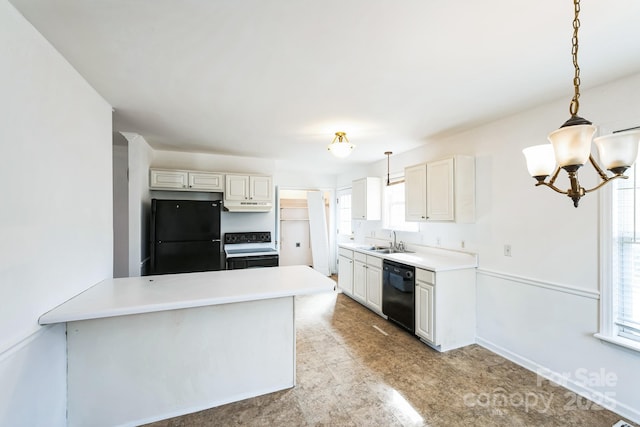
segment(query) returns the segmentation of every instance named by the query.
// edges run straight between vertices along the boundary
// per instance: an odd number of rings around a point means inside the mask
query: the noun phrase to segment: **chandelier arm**
[[[620,174],[622,175],[615,175],[611,177],[607,177],[605,181],[604,179],[600,184],[593,188],[588,190],[585,190],[585,193],[589,193],[599,189],[611,181],[615,179],[621,178],[622,179],[628,179],[628,176],[624,175]]]
[[[559,174],[561,169],[560,167],[557,167],[549,182],[549,185],[552,187]]]
[[[589,160],[591,164],[597,172],[601,179],[606,182],[610,179],[606,174],[599,166],[595,160],[592,155],[589,155]]]
[[[564,191],[560,189],[554,185],[550,182],[549,183],[542,181],[544,182],[538,182],[534,185],[537,186],[544,185],[558,193],[566,195],[570,194],[567,192],[569,191]]]

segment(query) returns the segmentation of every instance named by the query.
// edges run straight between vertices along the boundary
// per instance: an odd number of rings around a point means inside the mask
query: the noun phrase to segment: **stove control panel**
[[[271,232],[244,232],[242,233],[225,233],[224,238],[224,244],[233,244],[256,243],[271,243]]]

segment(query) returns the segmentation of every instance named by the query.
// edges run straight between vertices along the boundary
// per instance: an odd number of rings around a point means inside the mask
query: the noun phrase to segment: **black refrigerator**
[[[220,231],[221,201],[167,200],[152,199],[150,234],[150,241],[151,274],[181,273],[220,270],[222,262]]]

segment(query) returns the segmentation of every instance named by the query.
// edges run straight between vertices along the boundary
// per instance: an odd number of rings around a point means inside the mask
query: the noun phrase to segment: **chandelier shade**
[[[593,140],[598,150],[600,160],[604,168],[615,173],[622,173],[631,165],[635,163],[638,153],[638,146],[640,138],[640,130],[631,130],[598,137]]]
[[[350,155],[355,145],[351,144],[348,140],[345,132],[336,132],[333,140],[331,144],[330,143],[327,149],[331,152],[331,154],[338,158],[344,158]]]
[[[575,125],[563,127],[552,132],[548,136],[549,141],[551,142],[558,166],[562,168],[569,167],[582,166],[589,160],[592,138],[597,128],[592,125]]]
[[[530,175],[538,179],[541,178],[543,179],[552,174],[556,168],[556,159],[555,161],[553,146],[550,144],[545,144],[541,145],[533,146],[524,149],[523,153],[525,156],[528,170]]]

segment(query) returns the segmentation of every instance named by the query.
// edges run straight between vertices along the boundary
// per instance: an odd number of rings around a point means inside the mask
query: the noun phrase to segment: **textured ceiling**
[[[526,2],[503,0],[445,2],[432,0],[399,1],[379,0],[213,0],[209,1],[141,0],[11,0],[18,10],[34,25],[115,109],[113,130],[140,133],[154,148],[283,159],[290,168],[332,173],[356,163],[384,160],[384,151],[402,152],[426,143],[435,136],[457,131],[564,96],[568,102],[572,93],[570,44],[573,3],[569,0],[545,0]],[[583,0],[580,57],[584,89],[640,71],[640,0]],[[336,160],[325,150],[335,131],[344,131],[357,148],[347,160]],[[560,116],[553,129],[566,118]]]

